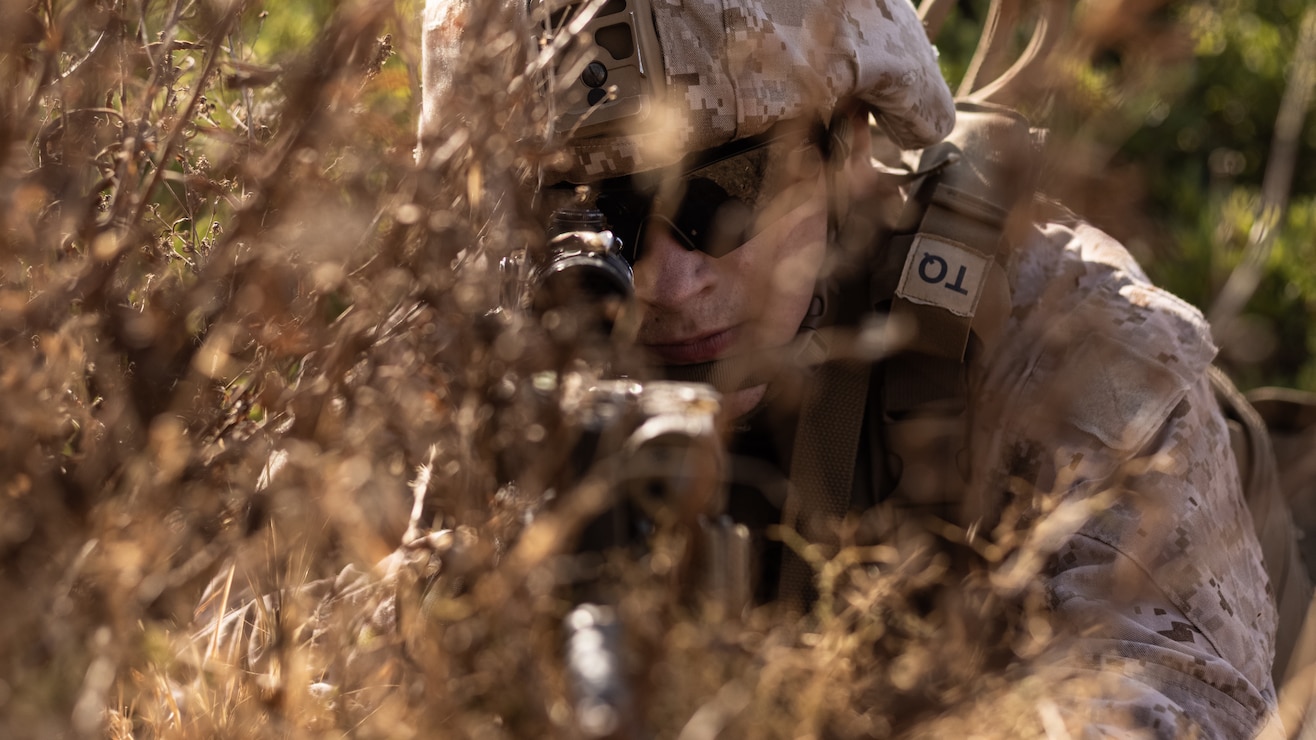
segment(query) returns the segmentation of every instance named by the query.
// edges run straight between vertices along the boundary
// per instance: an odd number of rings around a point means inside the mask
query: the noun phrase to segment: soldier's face
[[[783,346],[792,341],[809,307],[825,254],[827,228],[826,187],[816,170],[759,209],[761,222],[744,243],[718,256],[689,248],[668,230],[652,229],[645,234],[643,248],[634,266],[636,293],[642,311],[638,340],[664,364],[680,365],[700,363]],[[750,411],[764,396],[766,385],[730,392],[724,396],[724,409],[734,418]]]

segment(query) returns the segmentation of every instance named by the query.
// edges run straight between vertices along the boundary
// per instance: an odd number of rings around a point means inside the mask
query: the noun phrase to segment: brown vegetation
[[[561,423],[525,402],[523,383],[537,371],[567,368],[571,353],[525,349],[560,346],[544,327],[482,319],[500,289],[490,266],[514,246],[542,239],[527,187],[540,151],[523,133],[543,126],[528,84],[509,90],[489,72],[524,41],[493,11],[475,21],[462,96],[423,166],[414,164],[415,18],[385,2],[341,4],[305,51],[276,61],[255,55],[266,13],[237,3],[100,1],[6,3],[0,11],[0,541],[0,735],[7,737],[569,737],[577,735],[561,662],[558,521],[517,537],[540,492],[499,486],[499,455],[545,439],[542,455],[567,455]],[[957,735],[990,721],[1009,737],[1038,733],[1056,719],[1041,697],[1055,690],[1026,665],[1049,647],[1037,595],[1025,582],[988,578],[987,565],[1021,560],[1022,540],[973,549],[951,530],[906,532],[902,546],[841,556],[882,566],[846,570],[827,609],[802,620],[765,607],[734,619],[680,599],[659,557],[615,567],[637,697],[634,721],[661,736],[710,737]],[[949,577],[952,556],[978,565],[966,582]]]

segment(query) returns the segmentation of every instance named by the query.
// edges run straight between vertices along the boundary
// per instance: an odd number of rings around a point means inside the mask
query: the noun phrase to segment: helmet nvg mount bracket
[[[556,134],[582,138],[622,132],[649,117],[665,86],[660,46],[649,0],[614,0],[564,3],[551,0],[530,0],[530,14],[536,25],[540,45],[562,44],[566,52],[558,55],[551,83],[559,106],[553,127]],[[598,8],[591,17],[583,16],[592,8]],[[570,39],[558,40],[562,34],[570,34]]]

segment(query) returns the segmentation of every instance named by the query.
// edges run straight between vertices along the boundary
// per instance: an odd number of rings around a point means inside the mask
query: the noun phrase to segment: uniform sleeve
[[[1100,676],[1110,688],[1103,696],[1057,702],[1076,726],[1090,722],[1167,737],[1247,738],[1277,731],[1275,692],[1270,675],[1277,615],[1224,422],[1205,373],[1216,350],[1200,312],[1152,286],[1122,246],[1093,228],[1081,226],[1045,228],[1019,258],[1011,331],[982,367],[972,430],[980,487],[969,496],[978,516],[1002,509],[1004,490],[1028,500],[1038,518],[1066,503],[1089,504],[1081,524],[1055,540],[1043,583],[1055,630],[1074,640],[1064,662],[1068,669]]]
[[[1200,383],[1179,403],[1150,448],[1124,466],[1118,499],[1060,547],[1047,574],[1046,588],[1055,622],[1081,637],[1071,660],[1074,667],[1117,674],[1130,698],[1123,706],[1138,727],[1152,730],[1156,737],[1250,738],[1263,733],[1275,714],[1275,695],[1269,673],[1275,617],[1248,511],[1244,510],[1224,427],[1208,384]]]

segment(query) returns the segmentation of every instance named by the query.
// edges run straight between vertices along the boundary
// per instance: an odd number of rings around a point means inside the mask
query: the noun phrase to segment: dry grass
[[[517,539],[531,491],[500,490],[497,462],[539,424],[536,439],[560,440],[559,420],[526,403],[517,381],[571,360],[538,328],[479,320],[499,287],[487,269],[505,249],[541,238],[526,187],[539,152],[515,132],[541,130],[544,110],[496,81],[497,55],[470,55],[461,107],[433,137],[439,157],[417,168],[411,150],[417,60],[414,16],[387,3],[342,3],[303,52],[275,63],[254,54],[264,22],[260,8],[216,2],[52,1],[0,6],[0,399],[0,735],[7,737],[575,737],[557,628],[568,605],[556,585],[555,529]],[[616,568],[637,697],[634,721],[657,736],[846,737],[948,732],[992,726],[1013,737],[1041,733],[1052,719],[1029,663],[1048,649],[1037,592],[993,584],[986,571],[1025,545],[1007,540],[986,551],[953,544],[956,534],[913,531],[878,556],[883,568],[841,570],[833,608],[801,620],[764,608],[732,620],[687,604],[653,560]],[[503,50],[519,42],[492,11],[470,27],[477,48]],[[568,445],[543,444],[542,455],[565,456]]]

